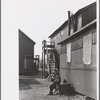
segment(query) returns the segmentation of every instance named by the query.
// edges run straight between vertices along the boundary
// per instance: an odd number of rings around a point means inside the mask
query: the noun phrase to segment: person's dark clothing
[[[58,84],[58,89],[61,81],[61,78],[58,72],[57,75],[55,75],[54,81],[52,85],[50,85],[50,93],[48,93],[52,95],[53,93],[53,89],[57,89],[56,88]]]

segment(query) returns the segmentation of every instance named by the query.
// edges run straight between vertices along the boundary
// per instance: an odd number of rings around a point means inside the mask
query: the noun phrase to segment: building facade
[[[19,31],[19,74],[34,74],[36,70],[34,63],[34,48],[35,42],[32,40],[20,30]]]
[[[66,79],[68,83],[71,83],[74,87],[76,91],[87,96],[91,97],[96,99],[96,93],[97,89],[96,82],[97,77],[96,76],[97,71],[96,54],[97,43],[96,38],[97,31],[96,20],[96,2],[93,3],[77,11],[74,15],[70,12],[69,11],[69,16],[68,20],[63,23],[54,33],[49,36],[50,40],[55,42],[55,47],[57,50],[60,60],[60,74],[63,82],[63,79]]]

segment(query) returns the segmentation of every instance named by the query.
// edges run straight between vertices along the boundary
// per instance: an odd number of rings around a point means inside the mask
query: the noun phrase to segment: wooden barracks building
[[[24,74],[29,75],[27,74],[31,75],[29,74],[34,74],[36,71],[37,70],[35,65],[34,62],[34,48],[35,42],[32,40],[19,29],[19,74]]]
[[[69,10],[68,13],[68,20],[66,21],[56,30],[49,36],[50,40],[51,41],[55,43],[55,47],[56,49],[60,60],[59,61],[60,66],[59,66],[62,82],[64,78],[65,80],[66,78],[67,82],[73,84],[74,87],[76,91],[80,93],[90,97],[96,99],[96,94],[97,88],[96,84],[97,76],[96,77],[97,71],[96,53],[97,43],[97,37],[96,39],[97,31],[97,27],[96,22],[97,24],[96,15],[96,2],[93,3],[79,10],[74,14],[72,14]]]

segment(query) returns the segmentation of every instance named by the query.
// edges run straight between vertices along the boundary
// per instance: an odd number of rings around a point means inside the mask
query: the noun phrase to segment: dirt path
[[[20,87],[19,96],[19,100],[67,100],[67,97],[56,95],[50,96],[46,95],[49,93],[49,87],[50,83],[45,79],[35,78],[37,79],[27,79],[26,77],[26,80],[24,76],[24,79],[20,79]]]
[[[40,73],[35,76],[20,76],[19,79],[19,100],[85,100],[85,97],[79,95],[73,96],[67,97],[69,96],[61,95],[62,96],[58,95],[51,95],[53,96],[47,95],[49,92],[49,86],[51,83],[47,81],[49,80],[41,78],[40,79],[40,75],[38,75],[42,73]]]

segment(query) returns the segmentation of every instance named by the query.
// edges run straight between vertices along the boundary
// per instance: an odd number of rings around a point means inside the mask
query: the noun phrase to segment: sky
[[[74,13],[78,10],[82,8],[95,1],[96,0],[2,0],[3,5],[2,6],[2,7],[4,14],[3,18],[6,25],[8,29],[6,31],[8,30],[7,34],[8,32],[8,35],[10,31],[14,31],[14,29],[18,30],[18,28],[20,29],[34,41],[36,42],[35,49],[35,54],[37,54],[41,55],[41,46],[42,42],[44,39],[49,40],[48,37],[51,34],[62,24],[68,19],[68,15],[67,11],[69,11],[69,10],[73,13]],[[15,32],[17,31],[13,32],[13,35],[18,33]],[[10,27],[11,29],[11,30],[9,29]],[[11,38],[11,35],[10,36]]]
[[[26,34],[34,41],[36,42],[35,49],[35,54],[37,54],[41,55],[42,50],[41,45],[43,40],[46,39],[44,40],[49,40],[48,37],[51,34],[63,23],[68,19],[68,15],[67,11],[69,10],[73,13],[74,13],[79,9],[91,3],[92,2],[94,1],[92,0],[20,0],[19,4],[18,5],[18,28],[19,28]],[[73,5],[74,3],[78,3],[74,5]]]
[[[18,100],[18,92],[9,92],[9,90],[14,91],[18,91],[18,80],[16,80],[18,77],[18,61],[19,63],[18,56],[19,53],[18,48],[18,29],[22,30],[22,31],[34,41],[36,42],[35,47],[35,55],[41,55],[42,49],[41,45],[43,40],[49,40],[48,37],[68,19],[68,15],[67,11],[69,11],[70,10],[73,14],[83,7],[84,7],[92,3],[97,0],[1,0],[1,67],[2,65],[1,72],[2,77],[3,75],[2,82],[2,100],[6,100],[6,98],[10,100]],[[6,85],[3,83],[8,83],[8,85]],[[5,95],[6,93],[6,97]]]

